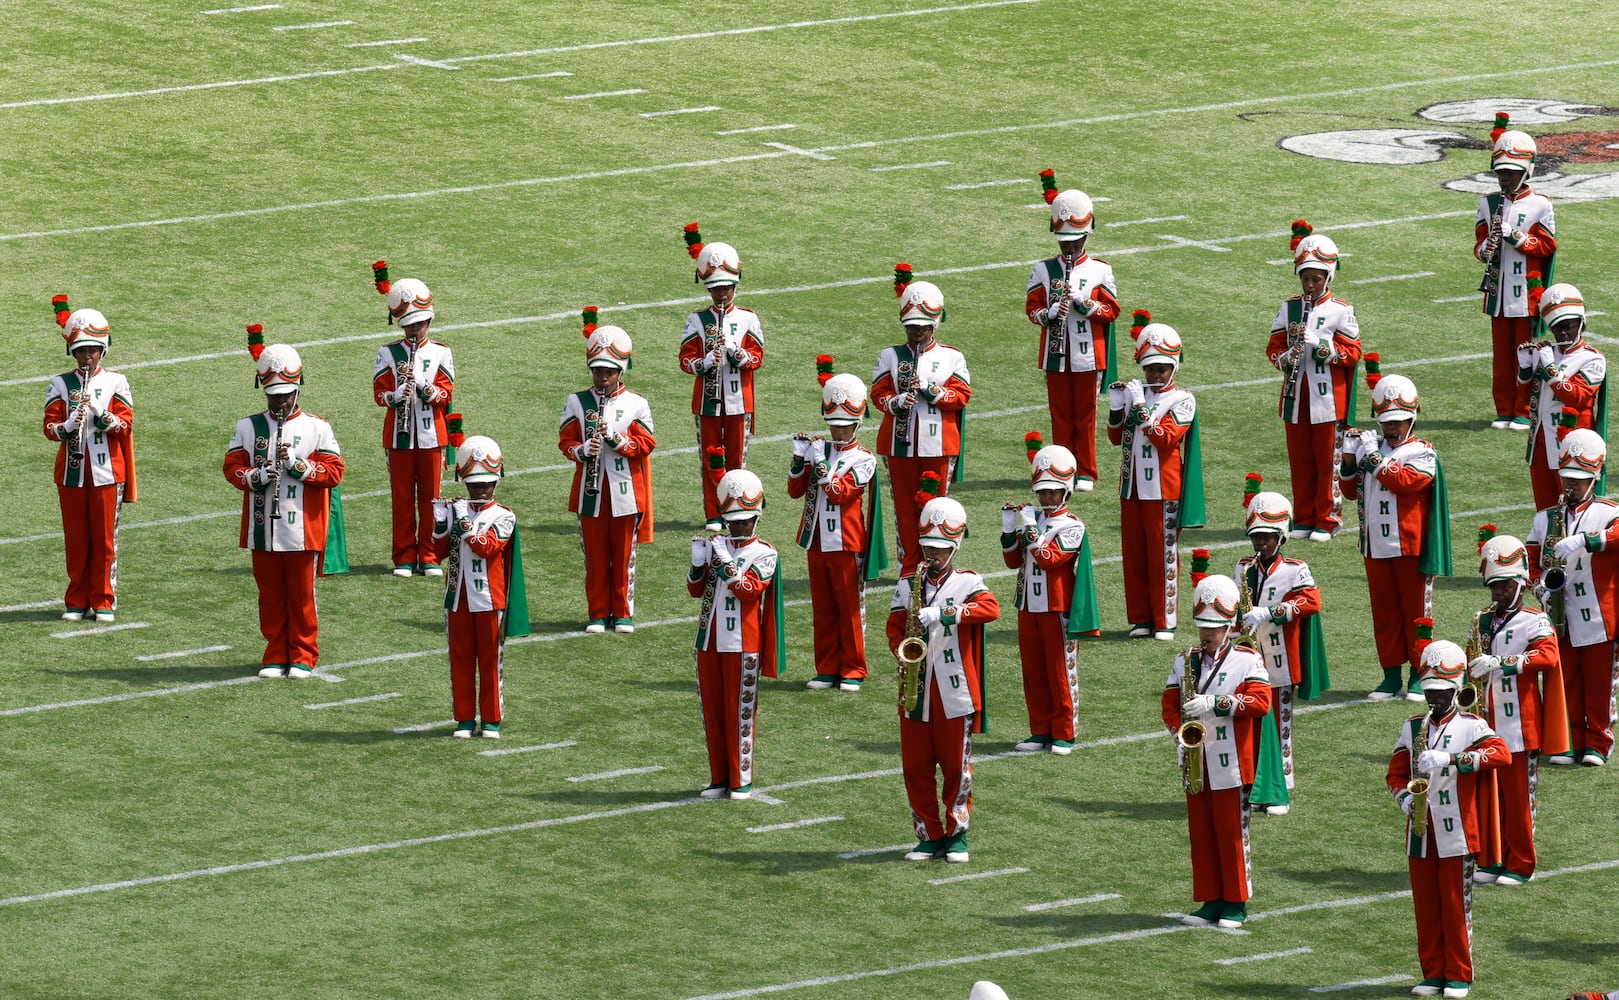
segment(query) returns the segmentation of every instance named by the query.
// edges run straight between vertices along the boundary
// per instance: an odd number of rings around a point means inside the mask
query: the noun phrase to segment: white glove
[[[1268,608],[1262,607],[1254,607],[1243,617],[1244,624],[1253,627],[1258,627],[1272,622],[1272,615]]]
[[[1182,704],[1182,714],[1188,717],[1208,715],[1214,711],[1214,696],[1205,694],[1198,694],[1187,698]]]
[[[1019,509],[1019,514],[1021,525],[1026,528],[1033,527],[1036,525],[1036,517],[1034,509],[1028,506],[1025,506]]]
[[[1519,344],[1516,349],[1518,367],[1521,369],[1530,369],[1535,366],[1537,357],[1536,352],[1533,346],[1529,344]]]
[[[1019,511],[1016,509],[1002,509],[1002,530],[1003,534],[1013,534],[1017,529],[1019,518]]]
[[[60,429],[63,434],[73,434],[77,432],[82,424],[85,414],[84,408],[75,408],[71,412],[67,420],[60,425]]]
[[[1092,299],[1081,294],[1076,294],[1073,299],[1073,309],[1081,316],[1088,317],[1098,309],[1098,304]]]
[[[1050,305],[1043,313],[1047,322],[1054,322],[1062,311],[1064,303],[1060,300]]]
[[[694,537],[691,543],[691,565],[696,566],[705,566],[709,559],[710,547],[709,539],[701,537]]]
[[[1127,400],[1127,393],[1125,388],[1121,387],[1116,388],[1110,385],[1108,388],[1109,409],[1113,411],[1124,410]]]
[[[1127,401],[1130,408],[1138,407],[1145,404],[1145,393],[1140,380],[1131,380],[1126,386]]]
[[[1450,752],[1429,749],[1423,751],[1418,755],[1417,764],[1417,769],[1422,772],[1431,774],[1451,765],[1453,756]]]
[[[1307,348],[1312,350],[1319,346],[1321,339],[1319,333],[1312,329],[1307,329],[1302,336],[1303,343]]]
[[[599,455],[602,449],[601,439],[591,436],[584,441],[580,449],[583,454],[588,457],[595,457]]]
[[[704,357],[703,362],[703,371],[716,371],[720,369],[723,359],[721,350],[716,349]]]
[[[920,623],[926,628],[930,628],[941,621],[942,609],[937,607],[929,606],[925,606],[918,609],[917,613],[917,617]]]
[[[807,438],[795,437],[792,442],[792,453],[795,458],[803,459],[807,458],[812,442]]]
[[[1501,669],[1501,658],[1494,655],[1485,654],[1475,657],[1469,664],[1470,674],[1476,678],[1484,678]]]
[[[1574,534],[1566,537],[1558,541],[1554,547],[1554,552],[1557,557],[1566,561],[1586,551],[1585,535],[1581,534]]]
[[[458,498],[450,501],[450,509],[453,519],[458,522],[470,520],[470,509],[468,503],[465,499]]]
[[[1396,800],[1403,813],[1408,816],[1412,814],[1415,802],[1415,797],[1412,793],[1403,790],[1396,795]]]
[[[1554,364],[1554,353],[1552,348],[1548,345],[1541,345],[1536,353],[1539,367],[1548,368]]]
[[[1379,450],[1383,440],[1382,435],[1377,431],[1367,429],[1360,431],[1360,443],[1362,454]]]
[[[739,346],[726,352],[733,366],[740,366],[747,360],[747,353]]]
[[[913,392],[908,392],[892,397],[889,404],[891,413],[897,413],[903,410],[914,408],[916,401],[916,394]]]

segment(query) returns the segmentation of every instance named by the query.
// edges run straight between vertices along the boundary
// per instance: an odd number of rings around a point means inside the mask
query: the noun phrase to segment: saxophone
[[[924,559],[912,580],[912,586],[906,619],[905,635],[897,647],[896,656],[899,662],[899,708],[908,715],[919,710],[923,693],[922,673],[927,651],[924,628],[920,621],[918,613],[923,604],[924,576],[928,565]]]
[[[1555,546],[1567,535],[1567,523],[1563,505],[1564,498],[1560,496],[1557,505],[1548,510],[1546,537],[1542,544],[1541,562],[1544,609],[1554,628],[1561,634],[1566,628],[1564,590],[1567,581],[1566,560],[1555,555]]]
[[[1464,654],[1469,664],[1484,653],[1484,645],[1479,623],[1482,615],[1495,613],[1496,606],[1493,602],[1473,616],[1472,628],[1465,649]],[[1457,707],[1463,711],[1471,712],[1482,703],[1482,694],[1476,678],[1469,673],[1467,681],[1458,693],[1456,699]]]
[[[1248,574],[1245,568],[1239,568],[1239,591],[1238,620],[1243,623],[1239,634],[1232,645],[1249,649],[1257,652],[1260,647],[1256,627],[1248,624],[1245,617],[1253,610],[1252,596],[1248,581]]]
[[[584,461],[582,493],[586,496],[594,497],[600,494],[604,476],[604,455],[601,449],[606,446],[602,443],[595,455],[587,454]],[[606,440],[606,428],[600,412],[596,410],[586,411],[585,418],[589,430],[586,435],[586,441],[594,440],[600,443]]]
[[[1427,774],[1416,770],[1415,763],[1420,753],[1417,747],[1427,748],[1429,733],[1428,717],[1425,713],[1418,727],[1415,742],[1411,751],[1412,769],[1412,778],[1407,782],[1406,790],[1412,794],[1413,798],[1410,820],[1410,830],[1412,835],[1419,838],[1425,838],[1427,830],[1427,799],[1430,782]]]
[[[1184,706],[1195,693],[1196,681],[1195,677],[1200,659],[1200,653],[1197,646],[1188,646],[1183,654],[1185,665],[1180,685],[1182,712],[1182,722],[1176,733],[1177,744],[1183,749],[1181,768],[1183,790],[1190,795],[1200,794],[1203,784],[1203,745],[1207,730],[1199,720],[1186,718]]]

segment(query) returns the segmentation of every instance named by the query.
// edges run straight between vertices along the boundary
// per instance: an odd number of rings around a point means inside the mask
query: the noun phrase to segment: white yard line
[[[1416,977],[1406,974],[1394,974],[1331,985],[1310,987],[1309,991],[1313,993],[1325,993],[1345,991],[1370,986],[1386,985],[1411,981]]]
[[[652,765],[643,767],[623,769],[576,776],[570,776],[565,779],[569,782],[574,783],[611,779],[619,777],[659,772],[665,769],[661,765]]]
[[[456,725],[456,720],[450,719],[395,728],[391,731],[395,734],[406,734],[431,730]]]
[[[548,72],[496,78],[490,78],[491,82],[509,82],[525,80],[570,77],[575,74],[565,71]]]
[[[376,695],[352,698],[338,701],[330,702],[306,704],[302,707],[309,710],[321,710],[331,708],[393,699],[402,696],[400,692],[391,692]]]
[[[746,828],[746,833],[765,833],[841,821],[845,818],[841,816],[825,816],[789,822]]]
[[[1431,301],[1436,304],[1443,304],[1463,302],[1472,302],[1477,303],[1481,302],[1481,293],[1476,293],[1470,295],[1436,298]]]
[[[782,154],[801,155],[811,159],[826,161],[837,159],[827,154],[812,151],[788,144],[777,142],[766,142],[764,145],[780,150]]]
[[[5,606],[0,606],[0,613],[34,609],[52,606],[62,606],[62,601],[55,599],[22,603]]]
[[[1313,953],[1313,948],[1305,946],[1286,950],[1219,959],[1214,960],[1215,964],[1226,965],[1233,965]]]
[[[428,37],[412,37],[410,38],[344,43],[344,47],[349,48],[382,47],[387,46],[420,43],[428,41]]]
[[[752,795],[752,800],[758,802],[773,806],[778,806],[787,804],[782,800],[755,790]]]
[[[949,185],[944,186],[946,190],[969,190],[983,188],[1016,185],[1031,185],[1035,182],[1027,178],[1014,178],[1008,179]]]
[[[480,756],[500,756],[566,748],[576,746],[578,741],[570,740],[538,745],[514,747],[508,747],[490,750],[479,751]]]
[[[650,118],[703,113],[724,110],[719,106],[704,106],[639,113],[639,117]]]
[[[1173,221],[1187,220],[1189,217],[1185,215],[1171,215],[1173,216],[1155,217],[1109,222],[1102,224],[1106,227],[1119,227]]]
[[[440,61],[431,60],[408,54],[399,53],[394,55],[395,59],[404,63],[450,71],[459,71],[460,67]]]
[[[880,166],[868,168],[868,172],[886,172],[929,168],[952,165],[951,161],[945,160],[938,160],[916,163]]]
[[[40,713],[62,709],[113,703],[179,694],[247,683],[256,682],[260,679],[255,675],[167,688],[145,690],[71,701],[41,704],[0,710],[0,717]]]
[[[228,645],[214,645],[212,646],[137,656],[134,658],[140,662],[150,662],[169,659],[180,658],[208,653],[227,651],[232,647]]]
[[[606,97],[625,96],[646,93],[645,88],[632,88],[619,90],[567,95],[563,95],[561,99],[566,100],[586,100]]]
[[[146,622],[135,622],[109,625],[95,628],[90,628],[52,633],[50,637],[58,639],[66,639],[92,635],[97,635],[126,630],[147,628],[152,623]]]
[[[784,124],[764,125],[715,131],[716,135],[724,136],[753,133],[785,130],[798,128],[798,124],[790,123],[782,123]]]
[[[985,879],[1006,875],[1027,873],[1031,870],[1025,866],[1009,868],[966,874],[958,876],[944,877],[927,880],[930,885],[940,885]]]
[[[356,22],[349,20],[341,20],[340,21],[318,22],[288,25],[272,26],[271,31],[288,31],[309,30],[352,25]]]
[[[1437,272],[1425,271],[1383,276],[1378,276],[1355,279],[1350,279],[1349,284],[1364,284],[1400,281],[1426,277],[1435,276]]]
[[[1037,912],[1123,898],[1121,894],[1115,893],[1104,893],[1082,897],[1058,900],[1048,902],[1024,905],[1023,910],[1031,912]]]
[[[886,847],[863,849],[836,854],[838,858],[848,860],[863,857],[907,851],[914,845],[907,843],[906,844],[894,845]]]
[[[0,104],[0,110],[98,101],[247,86],[406,68],[402,63],[304,72],[274,76],[161,87],[135,91],[113,92],[71,97],[37,99]]]
[[[220,15],[279,9],[281,10],[282,4],[265,4],[250,6],[206,10],[199,13],[205,15]]]

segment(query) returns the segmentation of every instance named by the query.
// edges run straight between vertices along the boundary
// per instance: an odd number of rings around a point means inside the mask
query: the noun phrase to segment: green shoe
[[[500,739],[500,723],[484,722],[481,727],[480,736],[487,739]]]
[[[1218,922],[1219,927],[1227,929],[1240,928],[1247,918],[1247,909],[1244,901],[1234,903],[1225,903]]]
[[[1368,699],[1375,701],[1390,700],[1396,697],[1401,693],[1400,668],[1383,668],[1383,678],[1380,684],[1368,694]]]
[[[747,800],[751,798],[752,783],[739,787],[730,789],[729,794],[729,798],[733,800]]]
[[[454,738],[468,739],[474,736],[476,732],[477,726],[474,721],[467,721],[458,723],[453,733]]]
[[[630,634],[634,633],[635,629],[633,618],[616,618],[612,620],[613,632],[620,634]]]
[[[932,860],[941,854],[945,841],[941,839],[925,839],[918,842],[915,848],[905,854],[903,859],[909,861]]]
[[[841,678],[838,684],[839,691],[849,693],[859,692],[863,684],[863,678]]]
[[[805,685],[807,689],[816,690],[829,690],[838,685],[839,678],[834,675],[822,674],[817,674],[810,680]]]
[[[1194,926],[1208,926],[1213,924],[1220,918],[1225,904],[1219,900],[1204,902],[1199,908],[1183,918],[1183,922]]]
[[[1406,700],[1425,704],[1426,700],[1422,692],[1420,676],[1417,668],[1413,667],[1410,671],[1410,677],[1405,689]]]
[[[1074,741],[1070,740],[1053,740],[1048,747],[1049,752],[1059,755],[1070,755],[1074,746]]]
[[[959,830],[945,841],[944,856],[946,861],[952,863],[960,863],[967,862],[969,858],[967,835],[965,830]]]

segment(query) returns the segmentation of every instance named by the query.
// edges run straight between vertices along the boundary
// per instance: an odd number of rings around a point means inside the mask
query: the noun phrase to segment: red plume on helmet
[[[1382,377],[1380,370],[1380,352],[1367,352],[1363,356],[1366,366],[1365,381],[1368,389],[1374,390]]]
[[[446,426],[450,446],[458,448],[463,444],[465,439],[464,428],[464,417],[460,412],[446,413]]]
[[[1048,205],[1054,201],[1059,193],[1054,177],[1054,170],[1048,168],[1040,172],[1039,176],[1042,188],[1042,196]]]
[[[938,476],[928,473],[921,477],[915,499],[919,506],[923,506],[940,495],[941,481]]]
[[[815,359],[818,385],[824,386],[833,376],[833,367],[835,360],[833,356],[828,354],[818,354]]]
[[[1243,498],[1243,505],[1245,510],[1250,507],[1253,500],[1261,490],[1263,482],[1263,476],[1257,472],[1246,473]]]
[[[726,457],[724,445],[709,446],[705,451],[706,467],[707,475],[710,481],[717,484],[726,471],[725,467]]]
[[[593,305],[586,305],[581,312],[583,325],[582,334],[587,340],[597,329],[599,314],[598,308]]]
[[[905,288],[913,279],[912,267],[909,263],[899,262],[894,266],[894,290],[896,297],[902,296]]]
[[[1194,588],[1208,575],[1208,569],[1210,562],[1210,550],[1206,548],[1193,548],[1192,553],[1191,573],[1190,577],[1191,583]]]
[[[388,266],[386,260],[377,260],[372,265],[374,285],[379,294],[387,295],[391,288]]]
[[[1045,445],[1042,435],[1037,431],[1030,431],[1023,436],[1024,449],[1028,460],[1032,462],[1035,456]]]
[[[1299,243],[1306,237],[1313,233],[1313,228],[1305,219],[1296,219],[1291,224],[1291,233],[1290,250],[1296,250]]]
[[[248,349],[250,354],[256,363],[265,348],[262,324],[255,323],[246,326]]]
[[[1510,115],[1506,112],[1498,112],[1495,114],[1494,125],[1489,135],[1492,146],[1499,138],[1502,133],[1506,130],[1510,120]]]
[[[68,318],[72,312],[69,303],[69,297],[65,294],[54,295],[51,301],[55,320],[58,326],[65,329]]]
[[[1433,640],[1434,619],[1426,617],[1415,619],[1416,635],[1413,652],[1419,665],[1423,652]]]
[[[1130,331],[1132,338],[1138,337],[1145,326],[1149,324],[1153,321],[1150,311],[1143,309],[1138,309],[1133,311]]]
[[[1527,290],[1527,302],[1530,316],[1538,316],[1540,312],[1540,303],[1545,291],[1544,277],[1541,271],[1537,269],[1532,269],[1527,272],[1526,278]]]
[[[1477,538],[1477,543],[1478,551],[1482,554],[1482,549],[1485,543],[1497,534],[1497,526],[1493,524],[1485,524],[1478,529]]]
[[[694,260],[698,257],[704,248],[698,222],[694,221],[683,226],[683,236],[689,256]]]

